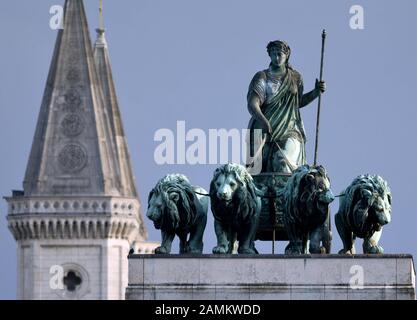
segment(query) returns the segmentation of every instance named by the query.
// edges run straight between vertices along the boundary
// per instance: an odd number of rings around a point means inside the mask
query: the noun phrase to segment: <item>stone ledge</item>
[[[151,255],[137,254],[133,254],[128,257],[130,259],[141,259],[145,258],[150,259],[152,258],[157,259],[170,259],[174,258],[179,259],[196,259],[194,258],[203,259],[359,259],[363,258],[372,259],[393,259],[404,258],[413,260],[413,256],[410,254],[358,254],[353,255],[337,254],[314,254],[296,255],[274,254],[245,255],[245,254],[183,254],[157,254]]]
[[[391,254],[389,255],[304,255],[300,256],[270,255],[135,255],[129,256],[129,284],[126,290],[126,299],[152,300],[157,299],[209,300],[224,299],[382,299],[415,299],[415,270],[412,256],[407,254]],[[363,273],[363,283],[361,288],[354,288],[349,284],[357,273],[358,267]]]

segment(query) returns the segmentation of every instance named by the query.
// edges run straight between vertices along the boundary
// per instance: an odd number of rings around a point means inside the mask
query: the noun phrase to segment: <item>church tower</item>
[[[64,10],[64,27],[58,34],[31,150],[23,185],[23,191],[13,191],[12,197],[8,197],[8,225],[18,245],[18,299],[124,299],[128,273],[127,256],[131,247],[140,244],[146,245],[147,233],[145,229],[140,201],[138,197],[114,86],[103,25],[98,30],[98,36],[94,50],[89,35],[87,20],[82,0],[66,0]]]

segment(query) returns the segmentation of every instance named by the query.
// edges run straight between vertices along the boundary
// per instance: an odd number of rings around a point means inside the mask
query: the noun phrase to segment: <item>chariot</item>
[[[268,241],[272,241],[272,253],[275,253],[275,241],[289,241],[285,228],[283,218],[283,201],[282,192],[288,180],[292,175],[289,173],[274,173],[266,172],[252,176],[257,187],[265,192],[261,198],[262,204],[257,232],[255,240]],[[330,218],[330,209],[325,223],[318,229],[314,233],[310,234],[310,241],[314,241],[319,243],[323,253],[331,253],[331,242],[332,236]]]

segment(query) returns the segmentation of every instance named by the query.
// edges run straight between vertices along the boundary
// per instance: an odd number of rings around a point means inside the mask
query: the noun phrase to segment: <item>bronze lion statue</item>
[[[208,206],[208,198],[195,193],[207,194],[204,189],[192,186],[186,176],[179,174],[169,174],[158,181],[156,185],[149,194],[148,203],[147,217],[153,221],[155,228],[161,230],[162,241],[161,246],[155,249],[155,254],[167,254],[171,252],[171,245],[176,234],[179,238],[180,242],[180,253],[184,253],[201,254],[203,249],[203,234],[206,226]],[[188,234],[190,238],[187,240]]]
[[[289,239],[289,243],[285,249],[285,254],[307,254],[311,252],[320,253],[319,243],[309,243],[309,239],[316,239],[314,233],[320,233],[323,225],[329,217],[329,205],[335,198],[330,189],[330,181],[323,166],[311,167],[307,165],[303,165],[294,171],[292,175],[287,182],[281,194],[284,203],[283,218],[286,231]]]
[[[238,242],[238,254],[251,254],[258,253],[254,244],[258,223],[261,206],[261,202],[258,194],[259,190],[256,187],[251,176],[245,168],[239,164],[229,163],[216,169],[213,176],[210,186],[211,209],[215,220],[214,225],[217,238],[217,246],[213,248],[213,254],[228,253],[232,253],[236,239]]]
[[[367,175],[359,175],[347,188],[340,199],[338,212],[335,216],[335,221],[338,232],[342,240],[344,248],[338,252],[342,254],[355,254],[355,249],[354,244],[356,237],[363,238],[363,253],[370,253],[372,254],[383,253],[383,249],[378,243],[382,233],[382,227],[390,222],[391,218],[391,193],[387,183],[383,178],[377,175]]]

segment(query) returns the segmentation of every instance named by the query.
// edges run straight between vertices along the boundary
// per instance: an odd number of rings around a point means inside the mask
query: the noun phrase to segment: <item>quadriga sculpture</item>
[[[283,217],[285,227],[290,241],[285,250],[285,254],[307,254],[311,251],[320,252],[319,243],[310,243],[310,249],[308,245],[310,236],[316,232],[320,232],[320,228],[325,222],[329,213],[329,205],[335,198],[330,189],[330,181],[325,170],[322,166],[312,167],[307,165],[303,165],[296,170],[291,176],[282,192],[284,204]]]
[[[179,174],[169,174],[158,181],[156,185],[149,194],[148,203],[147,217],[153,221],[155,228],[161,230],[162,240],[161,246],[155,249],[155,254],[167,254],[171,252],[171,245],[176,234],[180,240],[180,253],[193,253],[197,254],[202,253],[203,247],[203,234],[206,226],[208,205],[208,198],[195,193],[207,194],[204,189],[192,186],[186,176]],[[188,234],[190,238],[187,240]]]
[[[378,244],[382,231],[382,227],[390,222],[391,218],[391,193],[387,183],[383,178],[377,175],[361,175],[356,178],[347,188],[344,192],[339,204],[339,210],[335,217],[335,221],[338,232],[343,242],[344,248],[338,252],[344,254],[355,254],[354,242],[356,237],[363,238],[363,253],[383,253],[383,248]]]
[[[217,240],[217,246],[213,248],[213,254],[232,253],[235,241],[238,240],[238,253],[243,254],[251,254],[258,253],[255,248],[254,241],[257,229],[261,206],[261,202],[255,185],[251,176],[244,167],[238,164],[229,163],[217,168],[214,173],[210,186],[211,209],[215,219],[214,223]]]

